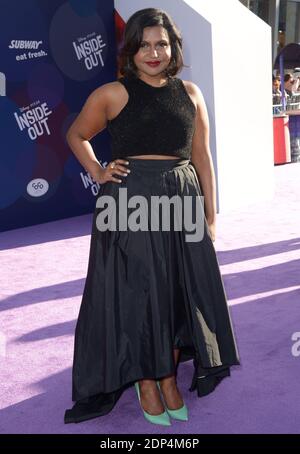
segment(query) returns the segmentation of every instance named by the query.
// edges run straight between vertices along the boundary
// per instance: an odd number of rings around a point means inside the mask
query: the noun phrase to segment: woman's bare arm
[[[205,215],[209,224],[213,224],[216,219],[216,187],[215,176],[209,141],[209,121],[206,104],[201,91],[197,85],[191,82],[189,82],[190,91],[197,104],[196,124],[193,138],[191,160],[197,172],[203,190],[205,211]]]
[[[92,177],[96,181],[103,183],[109,180],[119,182],[121,181],[111,175],[107,170],[102,167],[97,158],[89,141],[96,135],[102,131],[107,125],[107,106],[116,95],[112,91],[117,89],[113,87],[114,83],[108,83],[98,88],[91,93],[87,99],[81,111],[69,129],[66,136],[67,141],[71,149],[79,161],[85,169]],[[118,164],[113,170],[114,174],[124,175],[127,169],[121,166],[123,160],[117,160]]]

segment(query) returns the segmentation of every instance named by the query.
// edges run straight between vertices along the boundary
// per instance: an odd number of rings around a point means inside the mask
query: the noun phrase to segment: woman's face
[[[138,69],[139,75],[143,73],[149,76],[156,76],[163,72],[169,65],[171,58],[171,47],[167,30],[161,26],[155,26],[151,27],[145,27],[143,31],[143,38],[138,51],[133,58],[134,62]],[[148,62],[156,62],[156,65],[149,65]]]

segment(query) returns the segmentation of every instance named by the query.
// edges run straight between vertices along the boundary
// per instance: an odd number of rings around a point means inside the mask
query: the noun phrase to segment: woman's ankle
[[[144,379],[146,380],[142,380],[138,381],[139,385],[141,389],[151,389],[155,388],[156,384],[156,380],[154,379]]]
[[[167,376],[160,379],[159,382],[161,387],[167,387],[176,386],[176,375],[174,374]]]

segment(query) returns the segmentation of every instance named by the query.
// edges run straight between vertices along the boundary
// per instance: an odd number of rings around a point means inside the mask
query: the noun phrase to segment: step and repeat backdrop
[[[1,231],[22,227],[92,212],[94,208],[100,185],[94,182],[72,153],[65,139],[66,132],[80,111],[86,99],[93,90],[105,83],[115,80],[118,75],[116,58],[117,38],[113,0],[25,0],[0,0],[0,193]],[[105,166],[110,160],[110,141],[106,128],[94,138],[91,142],[98,159]]]

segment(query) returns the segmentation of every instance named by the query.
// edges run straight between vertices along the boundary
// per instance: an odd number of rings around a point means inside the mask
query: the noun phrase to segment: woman
[[[68,143],[83,166],[101,186],[94,214],[88,272],[75,334],[72,399],[77,402],[65,415],[65,422],[77,422],[103,415],[111,411],[125,389],[134,384],[146,419],[154,424],[170,425],[170,417],[181,420],[188,420],[188,412],[177,384],[176,375],[178,363],[194,359],[194,373],[190,391],[197,390],[199,397],[210,393],[224,377],[230,375],[230,367],[239,363],[226,297],[214,248],[216,215],[215,180],[209,144],[209,128],[207,111],[201,91],[194,83],[182,80],[176,76],[183,66],[182,51],[182,39],[172,19],[162,9],[148,8],[132,14],[126,25],[124,45],[120,55],[120,69],[122,77],[97,89],[90,95],[67,135]],[[105,229],[104,214],[108,217],[104,201],[113,200],[116,204],[109,214],[125,210],[125,201],[120,197],[121,189],[132,202],[139,196],[148,210],[154,198],[163,196],[169,200],[176,195],[182,201],[191,196],[193,201],[193,216],[197,215],[197,223],[201,218],[196,206],[203,193],[206,220],[202,215],[203,233],[200,241],[187,240],[185,227],[177,230],[172,217],[168,229],[127,228]],[[106,168],[101,167],[88,141],[106,127],[111,135],[112,161]],[[145,210],[139,213],[144,227],[152,226]],[[128,226],[135,215],[132,204],[127,209]],[[112,216],[108,223],[111,227],[119,216]],[[153,210],[150,217],[154,220],[159,210]],[[164,220],[169,219],[166,209],[163,213]]]

